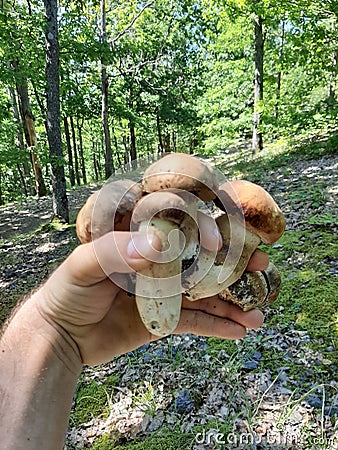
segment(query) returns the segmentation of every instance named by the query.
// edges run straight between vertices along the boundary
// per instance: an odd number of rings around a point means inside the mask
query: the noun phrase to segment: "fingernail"
[[[135,259],[148,259],[156,250],[154,246],[155,235],[147,233],[147,235],[143,234],[134,234],[128,244],[127,249],[127,253],[130,258]]]

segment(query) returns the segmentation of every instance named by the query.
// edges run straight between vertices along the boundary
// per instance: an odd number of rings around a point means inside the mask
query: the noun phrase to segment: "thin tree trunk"
[[[158,136],[159,146],[160,153],[163,153],[164,151],[164,147],[162,137],[161,126],[159,114],[157,108],[156,114],[156,118],[157,132]]]
[[[107,180],[115,171],[112,155],[112,151],[110,133],[109,129],[108,114],[108,80],[106,67],[105,62],[103,56],[101,59],[101,79],[102,99],[102,103],[101,116],[104,134],[105,146],[105,176]],[[101,43],[103,48],[107,45],[106,25],[106,5],[105,0],[101,0]]]
[[[68,159],[68,167],[70,183],[73,188],[75,185],[75,176],[74,172],[73,159],[71,143],[69,127],[68,122],[67,116],[63,116],[63,120],[65,133],[67,149]]]
[[[173,151],[176,152],[177,150],[176,135],[176,134],[175,130],[172,131],[172,135]]]
[[[20,117],[14,88],[11,85],[9,88],[9,92],[13,113],[14,118],[17,126],[17,131],[18,147],[22,154],[23,176],[24,187],[27,197],[28,193],[31,195],[36,195],[35,189],[31,182],[31,174],[28,162],[27,162],[24,151],[25,151],[24,139]]]
[[[263,24],[262,16],[255,19],[254,26],[255,47],[254,58],[255,62],[254,85],[254,121],[252,143],[252,152],[255,153],[263,149],[263,136],[260,128],[261,122],[261,111],[263,99],[263,63],[264,47]]]
[[[23,192],[26,198],[27,196],[28,198],[28,193],[26,184],[25,180],[24,173],[23,173],[19,163],[17,163],[16,166],[20,177],[21,183],[21,187]]]
[[[79,167],[79,161],[77,148],[76,137],[74,122],[73,118],[74,117],[70,116],[70,121],[72,138],[74,155],[75,169],[75,174],[77,185],[79,185],[81,184]]]
[[[122,163],[119,151],[118,142],[115,132],[114,128],[112,129],[114,145],[115,149],[115,154],[117,158],[119,167],[122,172],[126,171],[125,170],[124,164]]]
[[[0,167],[0,205],[3,205],[4,203],[3,196],[2,181],[2,172]]]
[[[85,163],[84,157],[83,144],[82,131],[83,127],[84,126],[80,125],[79,120],[77,120],[77,124],[79,140],[79,154],[80,158],[81,170],[83,181],[84,184],[87,184],[87,179]],[[82,123],[83,125],[83,120]]]
[[[277,84],[276,101],[274,109],[274,116],[277,121],[279,117],[279,109],[281,94],[281,88],[282,72],[283,62],[284,48],[285,26],[285,22],[284,20],[282,21],[281,38],[280,45],[278,55],[279,62],[279,66],[277,76]]]
[[[136,139],[135,128],[134,123],[130,122],[129,122],[130,142],[130,156],[132,168],[135,169],[137,166],[137,156],[136,143]]]
[[[98,181],[99,180],[99,176],[97,164],[95,152],[95,148],[93,143],[93,151],[92,155],[93,159],[93,165],[94,171],[95,181]]]
[[[328,87],[327,96],[327,102],[328,108],[332,108],[332,107],[335,103],[336,99],[334,85],[335,87],[335,81],[337,80],[338,70],[338,50],[335,50],[332,57],[332,70],[330,76]]]
[[[66,193],[66,183],[64,169],[62,161],[63,157],[60,118],[60,100],[59,77],[59,53],[58,30],[58,23],[57,19],[58,5],[57,0],[44,0],[44,4],[46,20],[45,38],[46,40],[46,71],[47,93],[47,112],[46,125],[50,156],[53,197],[53,206],[54,214],[69,223],[69,216],[68,201]]]

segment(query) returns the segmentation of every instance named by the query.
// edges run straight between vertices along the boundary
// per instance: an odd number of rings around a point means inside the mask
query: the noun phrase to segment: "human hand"
[[[159,339],[145,328],[138,313],[134,297],[129,295],[112,281],[106,273],[127,273],[140,270],[149,265],[156,251],[160,250],[160,241],[155,235],[147,237],[140,233],[133,233],[131,242],[131,233],[115,231],[107,234],[93,242],[79,246],[52,275],[36,296],[37,307],[46,320],[55,322],[65,330],[77,345],[84,364],[95,365],[111,360],[114,356],[128,352],[150,341]],[[232,339],[238,339],[245,336],[247,328],[257,329],[263,322],[263,314],[257,310],[245,312],[235,305],[225,302],[216,296],[192,302],[182,299],[181,317],[175,333],[188,333]],[[210,231],[211,220],[200,224],[202,245],[211,250],[219,248],[219,240],[216,233]],[[267,256],[262,252],[256,250],[248,265],[248,270],[263,270],[267,265]]]

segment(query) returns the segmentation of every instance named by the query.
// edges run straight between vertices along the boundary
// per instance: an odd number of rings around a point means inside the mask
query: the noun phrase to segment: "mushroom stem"
[[[260,243],[260,238],[245,227],[237,218],[223,214],[215,219],[223,239],[223,246],[221,250],[215,253],[204,249],[201,249],[194,266],[196,270],[189,273],[184,278],[185,294],[190,301],[194,301],[203,298],[216,295],[231,285],[240,278],[244,271],[252,254]]]
[[[277,268],[270,262],[268,268],[261,271],[244,273],[235,283],[219,293],[219,297],[224,300],[232,302],[241,307],[244,311],[248,311],[256,307],[265,307],[271,304],[277,297],[280,289],[281,279]]]
[[[141,319],[149,332],[157,336],[165,336],[173,332],[177,327],[180,315],[182,297],[181,280],[181,269],[180,246],[178,226],[172,222],[154,217],[149,221],[145,221],[140,224],[139,231],[152,231],[158,235],[162,243],[162,249],[159,255],[161,260],[142,270],[136,274],[136,302]]]

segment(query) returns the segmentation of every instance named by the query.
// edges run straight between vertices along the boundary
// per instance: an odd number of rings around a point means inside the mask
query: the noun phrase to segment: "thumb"
[[[81,245],[74,250],[67,260],[69,275],[75,277],[78,283],[81,279],[84,285],[88,285],[96,283],[106,278],[113,273],[128,273],[140,270],[151,264],[151,261],[156,259],[156,256],[161,249],[161,242],[158,236],[152,233],[114,231],[108,233],[100,238],[89,243]]]

